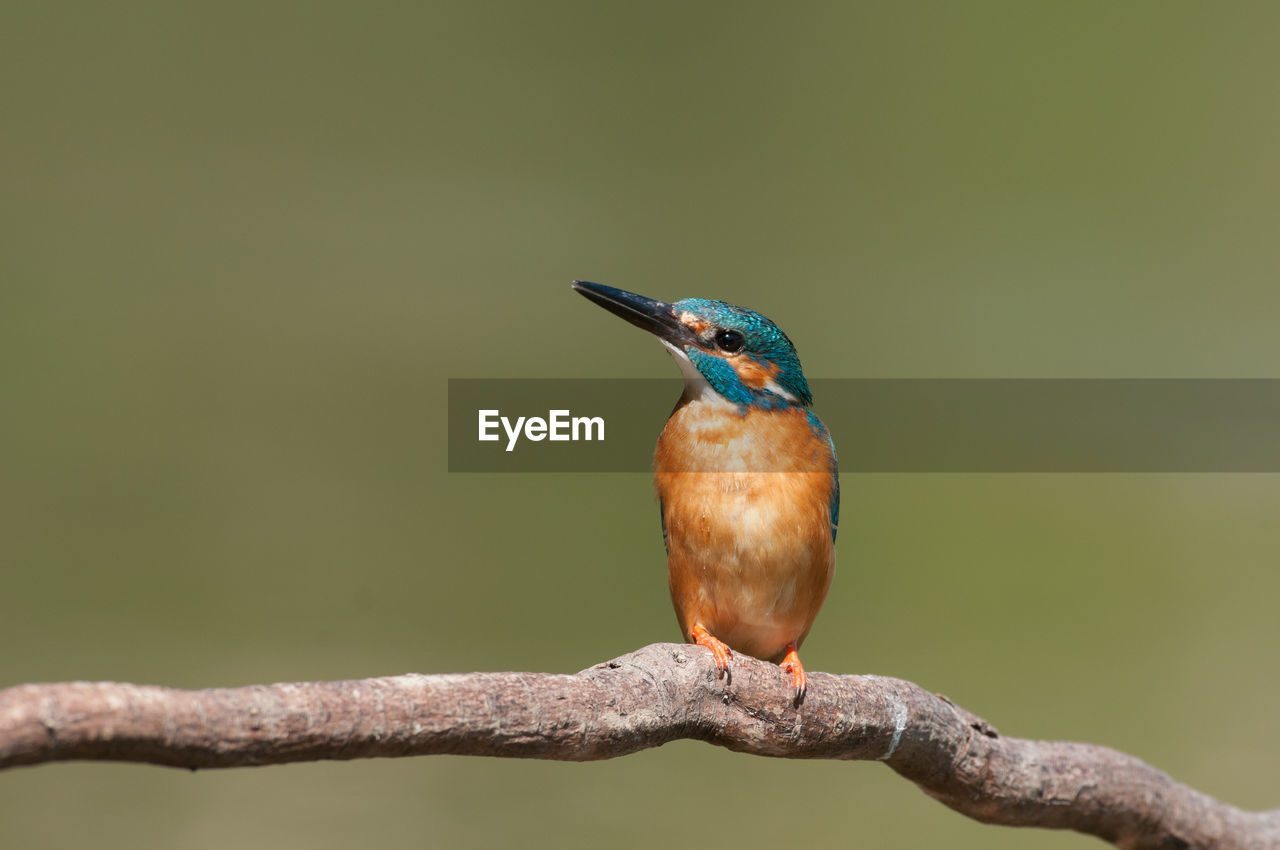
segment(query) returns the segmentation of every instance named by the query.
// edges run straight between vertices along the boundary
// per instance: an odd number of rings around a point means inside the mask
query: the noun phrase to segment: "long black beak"
[[[678,320],[676,308],[670,303],[655,300],[630,292],[605,285],[586,281],[574,281],[571,288],[600,306],[631,323],[680,348],[697,340],[692,330]]]

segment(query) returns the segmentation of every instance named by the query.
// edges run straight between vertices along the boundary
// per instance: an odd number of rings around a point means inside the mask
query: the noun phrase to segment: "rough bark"
[[[585,761],[617,757],[686,737],[738,751],[772,757],[880,760],[948,807],[985,823],[1067,829],[1095,835],[1124,848],[1280,848],[1280,811],[1244,812],[1193,790],[1131,756],[1096,745],[1028,740],[1001,736],[984,720],[910,682],[884,677],[810,674],[808,696],[798,708],[790,702],[790,679],[774,665],[735,655],[730,681],[718,678],[709,652],[695,646],[656,644],[573,675],[530,673],[417,674],[349,681],[278,684],[194,691],[116,683],[29,684],[0,691],[0,768],[65,760],[130,761],[196,769],[332,759],[457,754]]]

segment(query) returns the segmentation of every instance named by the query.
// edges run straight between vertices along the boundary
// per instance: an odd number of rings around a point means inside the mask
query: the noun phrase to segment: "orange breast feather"
[[[802,643],[827,593],[836,566],[830,514],[834,486],[832,453],[826,436],[815,433],[802,409],[750,410],[745,416],[724,404],[684,400],[672,414],[657,444],[655,474],[667,539],[670,588],[679,623],[687,639],[697,623],[734,649],[762,659],[779,661],[789,642]]]

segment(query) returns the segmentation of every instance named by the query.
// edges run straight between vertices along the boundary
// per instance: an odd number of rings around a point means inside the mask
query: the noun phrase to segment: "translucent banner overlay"
[[[843,472],[1067,472],[1280,472],[1280,379],[814,379],[814,411],[829,428]],[[572,379],[451,379],[448,385],[450,472],[649,472],[655,441],[683,389],[679,378],[646,380]]]

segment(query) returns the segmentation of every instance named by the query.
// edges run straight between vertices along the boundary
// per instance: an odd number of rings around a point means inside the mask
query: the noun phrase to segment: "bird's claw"
[[[799,705],[803,700],[807,690],[807,677],[803,666],[799,658],[795,643],[790,643],[787,648],[785,656],[780,663],[780,667],[791,674],[792,681],[793,699],[795,704]]]
[[[695,625],[691,630],[691,635],[695,643],[708,649],[712,652],[717,667],[718,677],[723,677],[728,673],[729,663],[732,653],[728,646],[709,632],[706,628],[700,625]]]

